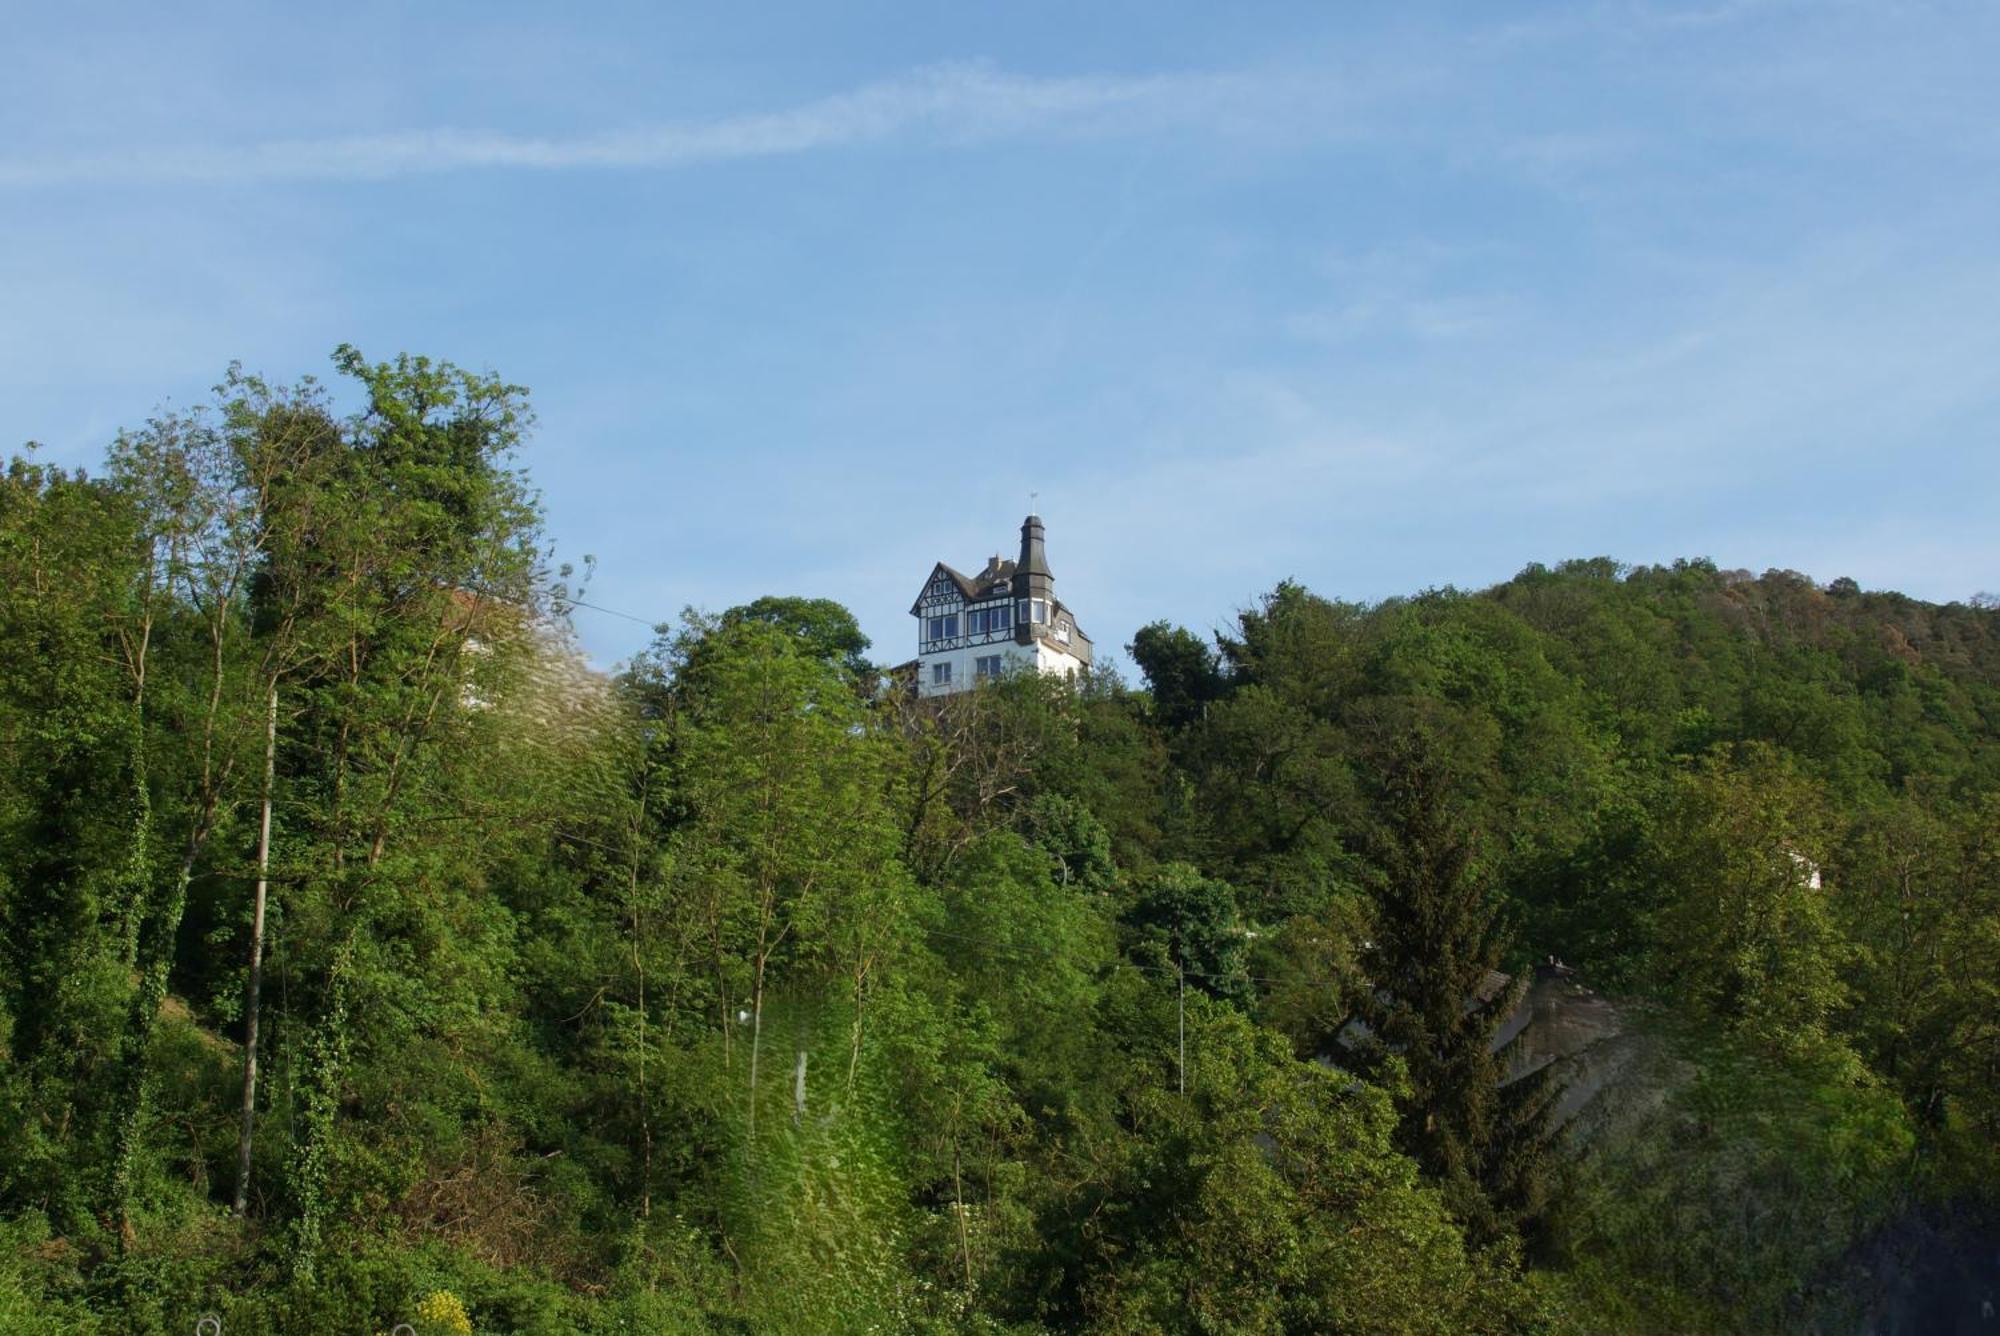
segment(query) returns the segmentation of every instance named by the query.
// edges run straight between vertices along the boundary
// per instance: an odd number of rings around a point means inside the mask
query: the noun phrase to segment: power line
[[[620,618],[653,628],[666,624],[667,619],[656,619],[648,618],[563,595],[556,595],[565,606],[582,608]]]

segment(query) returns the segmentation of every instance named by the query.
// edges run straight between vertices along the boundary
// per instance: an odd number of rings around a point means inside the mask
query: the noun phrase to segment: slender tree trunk
[[[278,691],[275,677],[269,691],[267,707],[267,740],[258,851],[258,878],[255,886],[246,1005],[242,1101],[234,1211],[241,1217],[247,1209],[254,1131],[261,988],[274,781]]]
[[[721,1027],[725,1073],[733,1070],[733,1028],[734,1024],[728,991],[724,956],[718,922],[718,910],[710,906],[709,924],[718,1011]]]
[[[856,974],[854,990],[854,1013],[851,1029],[850,1058],[846,1079],[846,1096],[852,1102],[863,1034],[865,995],[865,972]]]
[[[150,561],[145,576],[148,592],[137,645],[127,647],[128,668],[134,681],[133,710],[134,728],[131,759],[134,808],[133,829],[125,880],[123,937],[125,966],[130,970],[139,967],[141,933],[151,893],[150,844],[152,812],[145,715],[149,647],[152,617],[150,597],[156,575]]]
[[[1178,1044],[1177,1074],[1178,1093],[1182,1095],[1186,1093],[1185,1069],[1186,1053],[1185,1030],[1185,976],[1184,967],[1177,959],[1176,963],[1178,982],[1177,1005]]]
[[[752,1022],[752,1038],[749,1062],[749,1091],[748,1130],[754,1152],[756,1124],[765,959],[761,955],[756,963],[753,991]]]
[[[969,1245],[969,1233],[961,1170],[960,1117],[963,1093],[954,1103],[953,1118],[953,1170],[955,1209],[958,1220],[965,1289],[968,1296],[973,1292],[974,1284]]]
[[[329,972],[324,1015],[307,1035],[296,1081],[302,1126],[295,1133],[288,1187],[297,1207],[291,1230],[289,1262],[294,1280],[309,1282],[316,1276],[325,1223],[334,1208],[327,1195],[333,1129],[337,1118],[341,1083],[349,1057],[347,1028],[351,962],[361,925],[351,925],[335,952]]]
[[[128,970],[139,968],[141,937],[150,898],[151,883],[150,844],[152,809],[144,719],[141,709],[133,740],[131,762],[133,785],[134,818],[123,891],[123,940],[124,962]]]
[[[142,934],[138,981],[120,1044],[120,1070],[110,1191],[111,1210],[117,1222],[121,1249],[135,1241],[130,1216],[131,1189],[140,1153],[144,1118],[154,1079],[150,1061],[151,1045],[159,1014],[167,994],[175,941],[184,912],[193,867],[216,819],[217,798],[212,794],[192,830],[166,900]]]
[[[645,962],[643,948],[644,916],[639,894],[642,845],[647,798],[647,789],[643,785],[632,829],[632,854],[629,879],[629,898],[632,917],[632,958],[637,984],[637,1072],[642,1134],[642,1172],[641,1217],[650,1218],[651,1175],[653,1144],[647,1083],[648,1021]]]

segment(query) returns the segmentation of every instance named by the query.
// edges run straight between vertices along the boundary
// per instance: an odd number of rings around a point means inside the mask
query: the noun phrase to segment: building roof
[[[1043,523],[1038,514],[1030,514],[1024,521],[1021,527],[1022,534],[1018,570],[1027,575],[1039,575],[1052,580],[1053,576],[1046,559]]]
[[[1049,600],[1051,622],[1066,616],[1072,637],[1082,645],[1056,645],[1088,665],[1093,657],[1093,642],[1082,630],[1071,610],[1048,588],[1053,580],[1044,551],[1043,524],[1038,515],[1030,514],[1022,524],[1021,557],[1016,561],[994,554],[978,575],[969,577],[942,561],[935,564],[910,609],[911,615],[922,617],[923,594],[940,573],[948,578],[967,603],[1014,597],[1013,583],[1015,575],[1042,576],[1044,583],[1031,585],[1036,597]]]
[[[927,589],[935,575],[941,572],[951,579],[962,596],[969,602],[990,598],[1011,596],[1011,578],[1015,569],[1014,562],[995,557],[977,577],[969,577],[944,562],[937,562],[932,573],[925,578],[923,588]],[[910,609],[912,615],[918,615],[922,594]]]
[[[969,603],[991,598],[1011,598],[1011,577],[1016,565],[1010,561],[1001,561],[997,573],[991,565],[977,578],[970,578],[943,562],[937,562],[931,575],[926,577],[923,588],[927,589],[936,573],[942,572],[952,580],[960,593]],[[1069,614],[1073,633],[1087,644],[1093,643],[1082,630],[1073,613],[1060,599],[1052,596],[1049,600],[1054,613]],[[914,616],[921,616],[922,592],[909,611]]]

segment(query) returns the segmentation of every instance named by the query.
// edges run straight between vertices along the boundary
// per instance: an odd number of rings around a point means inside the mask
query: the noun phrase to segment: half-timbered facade
[[[1066,605],[1056,598],[1044,548],[1043,523],[1032,514],[1022,524],[1019,557],[1009,561],[995,554],[977,576],[967,577],[941,561],[934,567],[911,610],[918,623],[917,685],[921,695],[934,696],[966,690],[1011,672],[1032,671],[1068,676],[1091,665],[1092,646]]]

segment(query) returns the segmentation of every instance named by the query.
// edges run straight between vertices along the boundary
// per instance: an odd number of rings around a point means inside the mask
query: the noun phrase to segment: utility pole
[[[246,1214],[254,1129],[261,975],[268,881],[274,779],[278,693],[277,679],[274,675],[270,686],[267,707],[267,736],[258,855],[258,878],[255,884],[251,948],[247,988],[243,1088],[234,1209],[239,1217]]]

